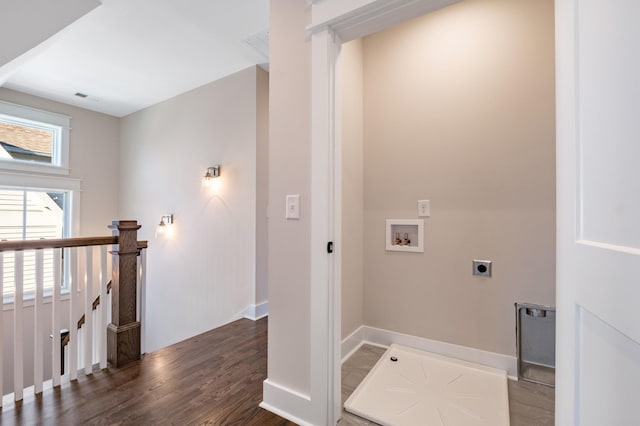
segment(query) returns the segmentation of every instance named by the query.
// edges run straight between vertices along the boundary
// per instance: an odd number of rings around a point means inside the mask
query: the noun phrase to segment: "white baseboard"
[[[367,343],[379,346],[387,347],[394,343],[401,345],[450,357],[506,371],[509,377],[517,377],[517,357],[505,355],[453,344],[405,334],[367,326],[361,326],[342,341],[342,358],[343,362],[356,350],[363,344]]]
[[[257,305],[250,305],[246,308],[243,317],[255,321],[267,316],[268,316],[268,300]]]
[[[259,406],[299,425],[304,426],[314,426],[305,419],[310,418],[311,408],[311,401],[309,396],[300,393],[274,383],[267,378],[263,383],[263,400]]]

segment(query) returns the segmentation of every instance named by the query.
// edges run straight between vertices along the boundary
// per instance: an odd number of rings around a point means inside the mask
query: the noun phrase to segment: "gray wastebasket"
[[[518,379],[549,386],[555,387],[555,320],[556,314],[555,307],[544,306],[526,303],[516,303],[516,337],[518,368]]]

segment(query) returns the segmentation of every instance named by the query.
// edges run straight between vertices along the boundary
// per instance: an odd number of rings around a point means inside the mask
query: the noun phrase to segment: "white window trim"
[[[66,197],[65,204],[69,211],[65,225],[70,231],[69,237],[80,235],[80,214],[81,192],[81,180],[73,178],[54,176],[43,176],[4,172],[0,171],[0,186],[5,187],[11,187],[17,189],[51,191],[64,191],[69,193],[71,197]],[[6,305],[13,304],[14,300],[13,297],[7,297],[3,302],[4,310],[7,310]],[[25,294],[24,298],[25,302],[33,298],[34,295]],[[63,289],[63,294],[68,293],[68,290]],[[49,294],[45,294],[45,299],[50,296]]]
[[[9,170],[55,174],[60,175],[69,175],[69,159],[70,127],[71,117],[64,115],[2,101],[0,101],[0,115],[4,115],[17,118],[60,127],[61,131],[59,143],[60,147],[59,151],[55,150],[52,159],[59,155],[58,164],[48,164],[27,162],[23,161],[0,159],[0,169]]]

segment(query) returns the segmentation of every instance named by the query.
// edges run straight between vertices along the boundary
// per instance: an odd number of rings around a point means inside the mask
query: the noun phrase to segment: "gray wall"
[[[514,302],[521,301],[554,305],[555,295],[555,182],[554,17],[552,0],[469,0],[364,38],[364,323],[371,326],[510,355],[515,354]],[[416,218],[418,199],[431,199],[431,217],[425,219],[425,253],[385,252],[385,219]],[[493,260],[493,278],[473,277],[470,270],[473,258]]]

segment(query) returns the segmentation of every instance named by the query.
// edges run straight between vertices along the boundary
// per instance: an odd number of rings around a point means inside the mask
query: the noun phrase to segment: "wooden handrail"
[[[9,241],[0,241],[0,252],[5,251],[16,251],[38,249],[61,248],[89,246],[106,245],[111,245],[118,244],[118,236],[105,236],[103,237],[84,237],[74,238],[52,239],[25,240]],[[137,241],[137,249],[146,249],[148,246],[148,241]]]

